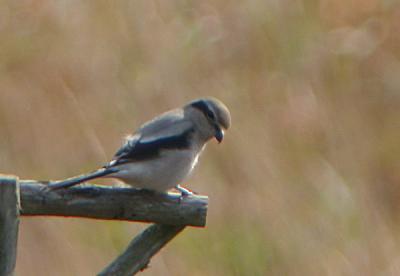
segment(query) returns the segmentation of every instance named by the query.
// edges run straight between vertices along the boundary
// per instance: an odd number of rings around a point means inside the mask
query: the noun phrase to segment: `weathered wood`
[[[8,276],[14,274],[16,260],[17,244],[19,220],[19,197],[18,180],[14,177],[10,176],[0,175],[0,276]]]
[[[102,276],[107,276],[111,275],[116,276],[123,276],[136,274],[138,272],[145,269],[149,263],[152,256],[157,253],[160,249],[181,231],[185,228],[183,226],[163,225],[155,224],[146,229],[132,240],[125,251],[119,256],[107,267],[97,275]]]
[[[21,207],[21,215],[28,216],[64,216],[133,221],[148,222],[152,222],[160,224],[177,225],[205,226],[208,203],[208,197],[194,195],[180,199],[180,194],[158,194],[147,191],[130,188],[126,188],[89,185],[51,191],[45,189],[46,186],[36,181],[20,181]]]

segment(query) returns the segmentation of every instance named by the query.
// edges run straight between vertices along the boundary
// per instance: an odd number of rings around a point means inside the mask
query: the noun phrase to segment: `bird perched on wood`
[[[125,143],[116,153],[111,161],[103,167],[93,172],[61,181],[51,182],[48,186],[50,190],[70,187],[92,179],[101,178],[115,178],[134,187],[163,192],[175,187],[184,195],[189,195],[189,191],[179,185],[192,171],[196,164],[199,156],[205,147],[206,143],[214,137],[218,142],[222,142],[224,135],[224,131],[230,127],[231,121],[230,113],[226,106],[220,101],[212,97],[193,100],[182,107],[164,113],[144,124],[133,134],[127,137]]]

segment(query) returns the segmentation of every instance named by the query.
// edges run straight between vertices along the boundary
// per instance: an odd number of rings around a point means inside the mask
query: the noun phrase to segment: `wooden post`
[[[6,276],[13,275],[15,267],[16,261],[17,244],[19,220],[19,187],[17,177],[0,175],[0,276]]]
[[[134,238],[128,246],[126,250],[107,267],[103,271],[98,274],[98,276],[106,276],[110,275],[117,276],[133,275],[145,269],[150,261],[151,257],[155,254],[167,243],[186,227],[182,226],[164,225],[154,224],[153,225],[144,230],[143,232]]]
[[[180,194],[172,194],[168,193],[162,194],[130,188],[107,187],[93,185],[73,187],[68,189],[52,190],[47,189],[46,182],[31,180],[19,180],[15,177],[0,175],[0,276],[8,276],[14,273],[16,258],[16,249],[18,233],[19,216],[64,216],[147,222],[154,223],[133,239],[125,251],[100,273],[99,276],[118,275],[132,275],[146,268],[151,258],[164,246],[187,226],[205,227],[209,197],[196,195],[181,198]]]
[[[195,195],[180,199],[180,194],[159,194],[131,188],[127,188],[100,186],[91,185],[51,191],[46,190],[46,186],[36,181],[25,181],[20,181],[21,207],[21,216],[66,216],[91,218],[148,222],[160,224],[197,226],[204,227],[206,223],[208,201],[208,197]]]

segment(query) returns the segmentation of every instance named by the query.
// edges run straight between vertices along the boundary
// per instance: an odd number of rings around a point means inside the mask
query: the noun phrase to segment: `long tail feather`
[[[47,187],[48,189],[53,190],[61,189],[63,188],[67,188],[93,179],[105,176],[118,171],[117,169],[113,168],[102,168],[98,170],[91,173],[78,176],[63,180],[59,181],[51,182],[50,183]]]

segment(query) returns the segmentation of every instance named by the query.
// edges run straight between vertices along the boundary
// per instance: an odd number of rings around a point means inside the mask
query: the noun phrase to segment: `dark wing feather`
[[[108,167],[129,162],[134,162],[147,160],[155,158],[159,156],[161,150],[185,149],[190,147],[190,138],[194,131],[193,127],[191,123],[180,118],[174,120],[169,117],[165,117],[166,121],[157,121],[150,125],[146,125],[140,129],[135,135],[129,137],[124,145],[118,150],[113,159],[108,166]]]

